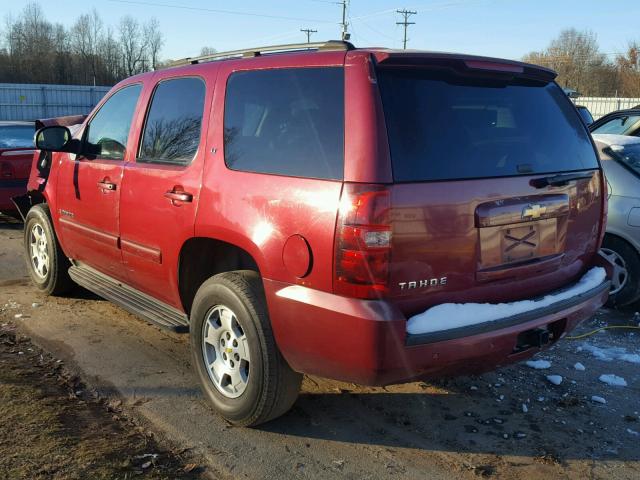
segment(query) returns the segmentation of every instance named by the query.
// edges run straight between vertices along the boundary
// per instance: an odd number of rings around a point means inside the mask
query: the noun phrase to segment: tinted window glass
[[[34,141],[35,126],[0,126],[0,148],[9,148],[34,147]]]
[[[494,177],[557,172],[598,167],[597,158],[583,124],[567,97],[557,85],[520,80],[505,81],[464,77],[424,70],[385,69],[378,71],[392,158],[395,181],[416,181]]]
[[[225,162],[230,169],[305,177],[329,179],[341,179],[343,175],[343,143],[344,115],[343,70],[339,68],[305,68],[252,71],[233,74],[228,80],[225,107],[224,125],[225,139]]]
[[[100,157],[119,160],[124,158],[132,118],[141,89],[141,85],[137,84],[123,88],[115,93],[105,102],[89,124],[86,140],[90,149],[94,150],[95,154]]]
[[[198,149],[200,136],[205,94],[205,85],[203,81],[197,78],[180,78],[161,82],[156,88],[147,117],[145,129],[140,151],[138,162],[179,164],[185,165],[190,163]]]
[[[592,133],[603,134],[613,134],[626,135],[636,128],[640,128],[639,121],[640,123],[640,116],[636,115],[629,115],[621,117],[615,118],[594,129]]]

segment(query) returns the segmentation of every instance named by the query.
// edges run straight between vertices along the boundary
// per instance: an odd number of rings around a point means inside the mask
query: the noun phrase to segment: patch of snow
[[[599,377],[600,381],[607,384],[611,386],[627,386],[627,383],[625,379],[614,374],[604,374]]]
[[[633,430],[629,428],[626,429],[627,433],[628,433],[635,436],[640,436],[640,432]]]
[[[563,377],[559,375],[547,375],[546,378],[549,382],[555,385],[559,385],[562,383],[563,379]]]
[[[594,394],[591,398],[592,401],[598,403],[605,404],[608,402],[603,397],[595,395]]]
[[[576,362],[574,365],[574,369],[580,371],[584,371],[586,370],[585,366],[581,363],[580,362]]]
[[[528,413],[528,409],[527,405],[523,403],[522,406],[522,412],[524,413]]]
[[[551,362],[550,362],[546,360],[530,360],[526,362],[527,366],[534,369],[546,369],[551,367]]]
[[[448,303],[438,305],[430,308],[424,312],[409,318],[406,329],[409,334],[418,334],[434,332],[495,321],[548,306],[553,304],[576,296],[594,288],[601,284],[606,278],[605,268],[599,267],[594,267],[584,274],[578,282],[566,290],[548,295],[538,300],[525,300],[514,302],[497,304],[481,303],[468,303],[464,304]]]
[[[640,364],[640,354],[636,353],[628,353],[626,349],[622,347],[617,347],[603,348],[588,344],[583,344],[580,351],[587,351],[593,355],[597,359],[607,362],[617,360],[638,364]]]

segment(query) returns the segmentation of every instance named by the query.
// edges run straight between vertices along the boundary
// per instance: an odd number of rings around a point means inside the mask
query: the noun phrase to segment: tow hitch
[[[546,327],[542,327],[522,332],[518,335],[516,345],[513,353],[522,351],[533,347],[540,348],[550,343],[553,338],[553,334]]]

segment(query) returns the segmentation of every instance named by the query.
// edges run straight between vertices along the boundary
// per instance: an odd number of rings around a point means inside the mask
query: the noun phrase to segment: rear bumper
[[[494,322],[420,335],[407,335],[406,330],[406,319],[398,309],[388,302],[351,299],[299,286],[264,280],[273,328],[279,348],[293,369],[305,373],[366,385],[382,385],[443,376],[475,374],[528,358],[541,350],[537,346],[517,351],[518,336],[523,332],[543,327],[552,332],[555,341],[574,329],[580,322],[592,316],[607,300],[609,287],[608,281],[587,292],[549,306]]]

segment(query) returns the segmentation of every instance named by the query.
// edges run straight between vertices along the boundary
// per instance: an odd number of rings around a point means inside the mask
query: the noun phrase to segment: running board
[[[188,317],[182,312],[150,296],[120,282],[92,268],[82,264],[78,264],[69,267],[69,274],[72,280],[81,286],[121,307],[131,313],[138,316],[147,321],[177,333],[185,333],[189,331]]]

